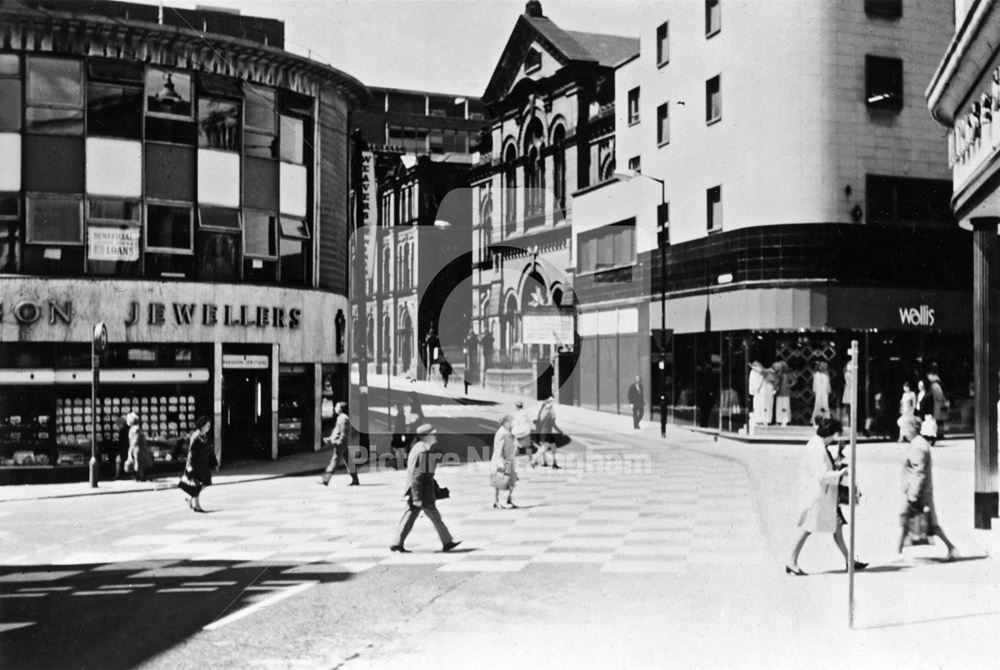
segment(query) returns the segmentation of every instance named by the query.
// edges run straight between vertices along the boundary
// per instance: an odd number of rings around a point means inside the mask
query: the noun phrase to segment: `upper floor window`
[[[239,151],[241,146],[240,129],[240,121],[241,111],[239,103],[231,100],[207,98],[200,98],[198,102],[198,141],[199,147],[231,151]]]
[[[22,102],[21,97],[20,58],[12,54],[0,54],[0,132],[7,131],[19,131],[21,127],[21,118]]]
[[[578,241],[577,271],[581,273],[599,272],[635,264],[636,255],[635,234],[635,220],[634,218],[580,234]]]
[[[897,111],[903,108],[903,63],[901,59],[897,58],[866,55],[865,59],[866,73],[866,103],[869,108],[882,109]]]
[[[634,156],[628,159],[628,170],[637,173],[641,173],[641,156]]]
[[[278,128],[276,95],[274,90],[252,85],[248,83],[244,87],[245,120],[244,141],[244,151],[247,155],[268,158],[276,158],[278,154]]]
[[[710,37],[721,30],[721,0],[705,0],[705,23],[706,37]]]
[[[665,22],[657,28],[656,40],[657,38],[657,64],[661,66],[669,63],[669,22]]]
[[[46,57],[29,56],[27,60],[26,77],[26,96],[25,125],[28,132],[67,135],[79,135],[83,133],[83,69],[81,61]]]
[[[721,185],[707,189],[706,201],[707,207],[707,228],[708,232],[718,231],[722,229],[722,212]]]
[[[197,133],[194,121],[194,111],[191,74],[150,68],[146,72],[145,84],[146,124],[146,140],[193,145],[197,140]]]
[[[88,64],[88,77],[86,91],[87,135],[133,139],[142,139],[143,92],[144,76],[142,64],[109,60],[90,60]]]
[[[663,145],[669,143],[670,139],[669,126],[669,103],[664,103],[657,108],[657,141],[658,145]]]
[[[639,122],[640,118],[639,104],[640,102],[640,87],[635,87],[628,92],[628,123],[631,125]]]
[[[864,0],[864,8],[867,15],[888,18],[898,18],[902,16],[903,10],[903,5],[902,0]]]
[[[313,101],[309,97],[288,91],[282,91],[280,97],[279,129],[280,133],[280,157],[282,161],[298,164],[305,164],[309,158],[311,123],[313,112],[312,107]]]
[[[712,123],[721,120],[721,75],[717,75],[706,82],[706,123]]]

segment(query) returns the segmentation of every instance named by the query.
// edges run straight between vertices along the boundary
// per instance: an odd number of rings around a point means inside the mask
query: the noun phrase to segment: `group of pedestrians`
[[[897,423],[900,429],[899,442],[907,441],[904,435],[907,426],[916,419],[918,424],[918,433],[932,445],[943,436],[946,421],[950,407],[944,393],[936,364],[932,364],[926,377],[917,380],[917,389],[915,393],[908,382],[903,382],[903,391],[900,402],[900,411]]]
[[[847,567],[853,559],[854,570],[865,569],[869,565],[849,556],[841,530],[846,522],[841,506],[850,504],[850,487],[844,483],[849,474],[849,467],[843,453],[842,424],[835,418],[819,418],[815,436],[807,442],[802,479],[803,506],[797,524],[798,536],[785,569],[786,574],[801,576],[806,574],[798,564],[798,558],[809,535],[816,533],[831,533]],[[930,443],[920,432],[921,419],[913,415],[899,422],[902,437],[907,444],[902,461],[902,504],[900,514],[900,533],[897,548],[899,561],[903,559],[903,549],[906,544],[927,544],[932,536],[940,537],[947,550],[946,561],[953,561],[957,555],[957,550],[938,523],[933,496]],[[855,503],[860,499],[860,493],[855,489]]]

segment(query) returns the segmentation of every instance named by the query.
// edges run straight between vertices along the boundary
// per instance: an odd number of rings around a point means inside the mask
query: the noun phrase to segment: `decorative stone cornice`
[[[371,104],[371,94],[360,81],[332,67],[286,51],[241,39],[151,23],[116,19],[79,13],[43,12],[27,9],[22,4],[0,4],[0,50],[110,58],[210,73],[292,90],[312,96],[317,95],[321,85],[330,85],[357,107]]]

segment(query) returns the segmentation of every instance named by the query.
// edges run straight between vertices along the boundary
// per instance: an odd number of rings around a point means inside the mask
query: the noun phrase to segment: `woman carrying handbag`
[[[197,420],[196,429],[190,434],[189,445],[185,469],[177,486],[189,495],[188,502],[191,509],[196,512],[205,513],[200,504],[200,494],[203,489],[212,484],[212,472],[218,465],[213,445],[209,442],[208,437],[212,425],[209,417],[203,416]]]
[[[500,425],[495,435],[491,460],[491,473],[490,482],[494,489],[493,509],[504,509],[499,501],[500,491],[507,490],[507,508],[514,508],[518,507],[512,501],[512,494],[518,479],[515,468],[515,463],[517,451],[517,443],[511,430],[513,420],[512,416],[508,414],[501,419]]]

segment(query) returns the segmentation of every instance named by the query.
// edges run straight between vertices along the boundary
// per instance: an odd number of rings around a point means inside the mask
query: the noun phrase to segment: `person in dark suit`
[[[429,424],[422,424],[416,430],[417,440],[412,447],[407,461],[407,471],[409,486],[407,493],[407,508],[399,522],[390,550],[394,552],[409,553],[405,546],[405,541],[421,511],[432,522],[442,543],[442,551],[449,552],[461,543],[454,540],[436,508],[438,489],[434,476],[440,455],[434,448],[437,441],[436,430]]]
[[[644,414],[645,400],[641,377],[637,375],[634,383],[628,388],[628,401],[632,408],[632,412],[634,428],[638,430],[640,427],[640,422]]]

